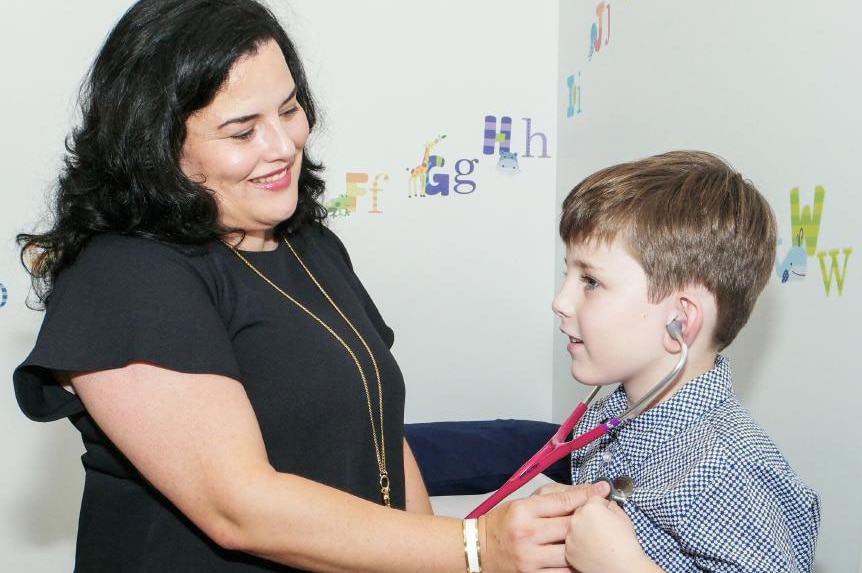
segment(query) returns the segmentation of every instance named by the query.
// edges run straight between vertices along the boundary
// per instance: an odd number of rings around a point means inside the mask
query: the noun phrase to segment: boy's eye
[[[593,290],[600,286],[599,282],[592,277],[588,275],[582,275],[581,279],[584,284],[584,288],[587,290]]]

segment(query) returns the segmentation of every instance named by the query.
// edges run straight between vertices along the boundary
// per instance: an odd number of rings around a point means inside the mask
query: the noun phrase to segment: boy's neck
[[[641,412],[645,411],[668,399],[684,384],[704,374],[713,368],[718,354],[716,351],[699,351],[692,349],[689,353],[686,363],[683,368],[673,381],[648,404],[642,408]],[[623,387],[626,393],[629,405],[635,404],[661,381],[672,369],[679,358],[675,356],[665,364],[657,365],[657,369],[662,369],[662,371],[645,373],[643,377],[623,383]]]

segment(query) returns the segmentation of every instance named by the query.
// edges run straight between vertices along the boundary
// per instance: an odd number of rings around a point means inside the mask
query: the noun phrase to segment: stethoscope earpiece
[[[669,335],[676,340],[680,340],[683,334],[682,331],[682,325],[680,319],[676,317],[669,321],[666,326],[666,329]]]

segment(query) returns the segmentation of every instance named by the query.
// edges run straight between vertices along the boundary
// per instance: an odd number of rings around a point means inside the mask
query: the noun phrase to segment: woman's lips
[[[281,169],[257,178],[250,179],[249,182],[262,189],[275,191],[287,188],[291,182],[291,175],[290,168],[287,166]]]

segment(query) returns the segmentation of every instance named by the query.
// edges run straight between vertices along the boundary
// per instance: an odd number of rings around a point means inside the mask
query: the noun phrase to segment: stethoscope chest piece
[[[608,483],[610,487],[610,492],[607,497],[607,500],[616,502],[621,508],[628,498],[633,494],[634,488],[633,481],[627,476],[619,476],[612,481],[608,478],[599,478],[593,482],[604,481]]]

